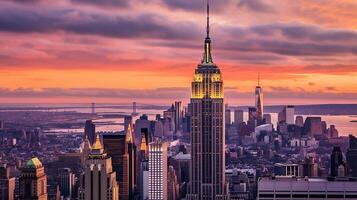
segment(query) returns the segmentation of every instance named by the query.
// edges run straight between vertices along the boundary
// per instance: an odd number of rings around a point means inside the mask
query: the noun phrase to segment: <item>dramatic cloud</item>
[[[2,102],[5,97],[20,100],[30,98],[75,99],[99,98],[124,99],[134,98],[158,101],[180,98],[188,99],[190,82],[195,68],[201,59],[205,34],[205,20],[206,0],[62,0],[58,1],[38,0],[0,0],[0,80]],[[214,61],[222,69],[228,100],[244,99],[251,102],[258,72],[262,75],[262,83],[266,92],[267,101],[289,98],[322,100],[337,102],[345,100],[351,102],[356,95],[357,49],[356,2],[351,0],[338,1],[330,0],[304,0],[294,1],[276,0],[272,1],[258,0],[211,0],[211,26],[212,50]]]
[[[129,7],[129,0],[71,0],[72,2],[77,3],[88,4],[92,4],[96,6],[114,7]]]
[[[130,38],[148,38],[171,39],[185,39],[197,37],[198,30],[193,28],[192,24],[185,22],[180,23],[180,28],[177,26],[171,26],[171,23],[163,19],[159,16],[151,14],[145,14],[133,17],[121,15],[109,15],[92,13],[71,9],[52,9],[46,10],[24,9],[18,9],[0,8],[0,30],[22,33],[40,32],[44,33],[62,31],[80,34],[89,34],[109,37]],[[190,28],[191,32],[189,34],[184,30]]]
[[[238,4],[238,7],[243,7],[253,11],[260,12],[272,12],[274,9],[269,5],[263,2],[265,1],[261,0],[240,0]]]

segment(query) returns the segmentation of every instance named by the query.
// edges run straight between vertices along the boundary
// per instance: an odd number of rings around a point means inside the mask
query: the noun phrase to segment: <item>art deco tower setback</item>
[[[190,107],[192,116],[191,121],[191,152],[190,175],[190,180],[189,193],[186,199],[195,200],[200,200],[227,199],[225,179],[225,153],[224,108],[224,100],[223,83],[220,69],[213,62],[211,54],[211,41],[209,33],[209,4],[207,4],[207,35],[205,39],[204,50],[204,54],[201,62],[195,72],[192,84],[192,91]]]

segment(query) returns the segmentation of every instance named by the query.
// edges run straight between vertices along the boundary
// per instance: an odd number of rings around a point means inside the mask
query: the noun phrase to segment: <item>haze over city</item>
[[[3,0],[0,4],[0,103],[88,103],[93,102],[128,103],[132,101],[151,104],[168,104],[177,99],[188,102],[193,72],[201,57],[202,37],[205,32],[205,20],[202,16],[205,11],[201,0],[119,0],[72,0],[50,1],[39,0],[27,1]],[[214,16],[211,21],[214,61],[220,65],[225,82],[226,102],[235,105],[250,105],[254,96],[253,92],[260,72],[261,84],[265,90],[265,105],[300,104],[357,103],[357,58],[357,2],[353,0],[301,0],[295,1],[273,0],[217,0],[211,2]]]

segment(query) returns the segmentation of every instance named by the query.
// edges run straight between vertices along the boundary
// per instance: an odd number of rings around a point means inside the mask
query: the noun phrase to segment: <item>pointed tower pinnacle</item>
[[[211,53],[211,47],[210,30],[210,19],[209,15],[210,13],[209,0],[207,0],[207,20],[206,35],[204,49],[204,55],[201,63],[204,64],[213,64]]]
[[[209,38],[210,26],[209,11],[210,11],[209,8],[209,0],[207,0],[207,22],[206,33],[207,33],[206,37]]]
[[[102,146],[101,142],[100,141],[99,135],[97,135],[96,138],[96,140],[92,148],[94,150],[99,150],[103,149]]]
[[[130,123],[128,126],[128,129],[126,135],[126,142],[129,143],[133,143],[133,133],[132,128]]]
[[[258,73],[258,87],[260,87],[260,73]]]

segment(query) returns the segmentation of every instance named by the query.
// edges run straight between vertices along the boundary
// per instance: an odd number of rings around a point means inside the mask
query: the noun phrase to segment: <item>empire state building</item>
[[[225,178],[225,153],[224,108],[224,97],[223,84],[221,72],[217,65],[213,63],[211,52],[211,41],[209,33],[209,5],[207,2],[207,34],[204,45],[204,54],[201,62],[195,71],[194,78],[192,85],[192,90],[190,107],[191,115],[191,152],[190,175],[190,182],[187,200],[215,200],[228,199]]]

